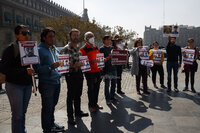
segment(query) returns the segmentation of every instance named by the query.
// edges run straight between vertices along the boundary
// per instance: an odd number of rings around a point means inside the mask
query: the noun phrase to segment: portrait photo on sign
[[[23,42],[19,42],[19,46],[21,61],[21,63],[23,66],[33,64],[39,64],[39,56],[38,52],[37,43],[36,41],[27,41]]]

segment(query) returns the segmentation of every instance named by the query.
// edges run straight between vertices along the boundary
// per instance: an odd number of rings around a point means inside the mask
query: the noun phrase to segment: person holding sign
[[[90,112],[96,112],[97,109],[103,109],[103,107],[97,104],[98,102],[98,97],[100,85],[101,79],[100,70],[101,70],[97,65],[97,59],[96,61],[97,56],[96,55],[100,53],[99,49],[98,48],[95,44],[95,42],[94,38],[95,38],[93,33],[89,31],[85,33],[84,38],[86,42],[85,44],[80,50],[82,54],[82,56],[88,56],[89,61],[91,69],[90,71],[85,72],[85,75],[87,82],[88,89],[89,109]]]
[[[81,63],[79,59],[79,57],[81,54],[78,47],[80,31],[76,29],[72,29],[69,34],[69,36],[70,42],[66,45],[62,51],[66,54],[69,54],[70,68],[69,73],[66,73],[65,77],[66,79],[68,91],[67,92],[67,109],[68,123],[72,125],[75,125],[76,123],[74,120],[73,109],[74,111],[73,107],[74,105],[75,111],[75,116],[77,117],[81,117],[88,116],[88,113],[83,113],[85,112],[81,111],[81,98],[83,86],[83,74],[81,70]]]
[[[154,48],[149,51],[149,59],[152,60],[153,60],[154,64],[154,65],[155,66],[151,67],[152,75],[152,81],[154,85],[154,88],[158,88],[156,84],[156,75],[157,71],[158,71],[160,78],[160,82],[161,88],[166,88],[164,84],[164,75],[163,64],[162,66],[164,59],[164,55],[163,51],[162,51],[159,49],[158,48],[159,45],[157,41],[156,40],[153,44],[153,46]]]
[[[134,42],[133,50],[132,48],[129,52],[132,57],[132,62],[131,73],[132,77],[134,75],[136,75],[136,84],[137,94],[141,95],[140,90],[140,82],[142,76],[143,88],[143,92],[146,94],[150,94],[149,90],[148,92],[147,81],[147,77],[148,73],[147,66],[141,64],[141,61],[139,53],[139,49],[143,48],[141,39],[136,39]]]
[[[183,91],[188,91],[189,76],[192,79],[190,81],[191,85],[191,89],[193,93],[196,93],[196,91],[194,87],[195,71],[196,73],[198,69],[198,65],[196,60],[198,59],[199,55],[199,49],[194,47],[194,39],[190,38],[188,40],[188,46],[184,49],[183,53],[183,57],[186,58],[187,58],[188,54],[187,56],[187,50],[194,50],[194,55],[191,55],[195,58],[192,58],[192,64],[186,62],[184,63],[185,79],[185,87]]]
[[[54,44],[55,42],[55,32],[53,28],[49,27],[48,27],[44,29],[43,30],[41,34],[41,42],[38,47],[40,60],[40,64],[36,65],[35,66],[35,70],[38,74],[39,82],[39,91],[41,95],[42,107],[41,120],[42,118],[41,125],[42,123],[43,132],[46,133],[53,132],[64,131],[64,126],[60,126],[53,121],[55,120],[54,115],[55,107],[58,101],[60,92],[60,78],[61,76],[58,71],[59,64],[58,60],[58,56],[59,52],[55,46]]]
[[[125,94],[122,90],[121,85],[122,75],[123,69],[123,65],[118,65],[116,66],[117,70],[117,78],[118,76],[117,81],[117,93],[120,94]],[[113,41],[113,46],[115,50],[125,50],[126,46],[121,43],[122,39],[118,36],[120,35],[115,35],[112,41]]]
[[[29,66],[23,66],[21,65],[21,61],[19,49],[19,41],[29,41],[30,37],[30,32],[27,26],[23,25],[19,25],[15,27],[14,33],[17,40],[9,45],[4,51],[3,53],[2,60],[1,72],[6,75],[6,82],[5,87],[8,98],[10,103],[12,115],[12,133],[22,133],[26,132],[25,125],[25,117],[31,95],[32,89],[32,78],[31,76],[33,75],[34,71],[33,69],[28,67]]]
[[[175,44],[176,40],[176,37],[169,37],[169,41],[167,47],[166,46],[167,58],[167,66],[168,80],[167,84],[168,86],[168,90],[166,91],[171,92],[171,80],[172,68],[174,73],[173,76],[174,74],[174,90],[175,92],[179,92],[178,87],[177,89],[178,85],[178,71],[181,66],[182,60],[182,55],[180,46],[178,46]]]
[[[104,76],[105,82],[104,92],[106,100],[106,103],[109,104],[113,101],[116,101],[115,96],[114,98],[115,94],[115,90],[117,78],[115,77],[117,77],[117,73],[116,66],[112,65],[111,62],[112,55],[111,52],[113,49],[112,45],[111,47],[110,45],[111,41],[111,37],[109,35],[105,35],[103,38],[103,41],[104,45],[100,48],[100,52],[105,54],[104,55],[105,67],[103,68],[102,75]],[[111,81],[111,88],[109,91],[109,85]]]

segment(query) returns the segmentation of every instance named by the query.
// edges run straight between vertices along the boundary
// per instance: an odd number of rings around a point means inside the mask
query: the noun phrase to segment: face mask
[[[94,45],[95,41],[94,37],[93,37],[89,39],[89,43]]]

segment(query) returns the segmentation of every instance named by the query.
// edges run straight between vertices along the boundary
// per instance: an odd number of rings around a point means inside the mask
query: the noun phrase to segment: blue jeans
[[[32,91],[32,85],[19,85],[7,82],[6,81],[6,86],[5,86],[8,98],[10,103],[12,115],[12,133],[26,133],[25,124],[25,115],[27,111],[27,109],[31,95]]]
[[[108,72],[108,73],[105,74],[105,87],[104,92],[106,100],[110,100],[110,99],[114,98],[116,85],[117,81],[117,71],[118,70],[114,69],[113,70]],[[110,81],[111,83],[111,88],[109,92]]]
[[[39,83],[39,91],[41,95],[42,105],[41,122],[43,130],[43,132],[51,132],[51,129],[54,124],[54,119],[55,121],[54,116],[55,106],[57,105],[59,97],[60,91],[60,84],[54,85],[55,84]]]
[[[172,62],[168,61],[167,64],[168,79],[167,86],[168,84],[168,89],[171,89],[171,79],[172,69],[173,69],[174,83],[174,88],[177,88],[178,86],[178,82],[177,84],[178,80],[178,75],[177,77],[178,71],[178,66],[179,68],[178,63],[179,62]]]

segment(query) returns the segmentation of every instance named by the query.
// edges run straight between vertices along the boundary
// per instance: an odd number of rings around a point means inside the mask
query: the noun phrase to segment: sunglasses
[[[22,31],[21,33],[23,36],[30,35],[32,34],[30,32]]]

